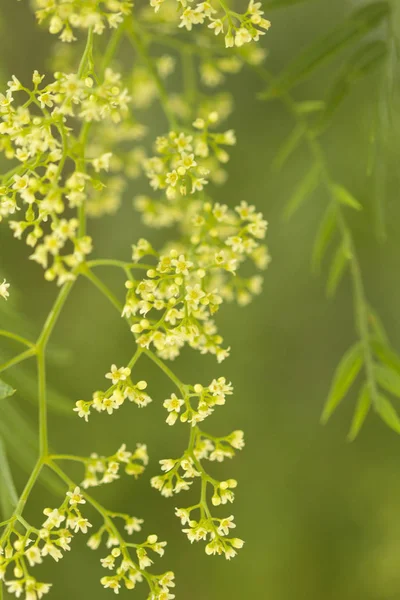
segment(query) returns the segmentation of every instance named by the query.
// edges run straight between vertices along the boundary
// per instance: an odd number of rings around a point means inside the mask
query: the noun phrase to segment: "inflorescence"
[[[7,221],[16,238],[25,240],[31,250],[30,259],[42,267],[47,281],[55,281],[61,289],[50,319],[37,342],[26,354],[37,354],[39,379],[44,377],[45,347],[57,317],[76,278],[86,275],[113,303],[128,324],[136,351],[126,367],[113,364],[106,376],[108,388],[94,392],[92,398],[77,401],[74,411],[86,421],[96,412],[111,415],[128,400],[143,409],[151,402],[151,384],[135,375],[139,357],[148,356],[176,387],[163,402],[167,425],[188,424],[189,442],[179,457],[160,460],[161,473],[151,479],[151,485],[167,497],[199,485],[199,502],[175,511],[190,542],[204,540],[206,553],[233,558],[245,542],[230,535],[236,526],[233,515],[214,516],[213,508],[233,503],[236,479],[216,480],[206,469],[205,464],[231,458],[244,447],[244,433],[239,430],[217,438],[199,427],[233,392],[232,384],[219,375],[209,383],[183,383],[168,365],[186,345],[202,354],[213,354],[220,364],[230,352],[217,328],[215,317],[225,300],[247,305],[263,286],[259,271],[268,267],[269,255],[264,242],[268,224],[254,206],[243,201],[233,208],[213,200],[214,187],[226,179],[225,166],[230,158],[228,150],[237,143],[234,130],[220,128],[231,110],[232,100],[225,94],[204,97],[198,92],[194,108],[191,96],[168,96],[163,83],[175,69],[176,59],[168,54],[155,59],[148,52],[148,35],[157,19],[190,31],[194,25],[206,25],[202,35],[224,35],[226,48],[255,42],[271,26],[258,3],[251,0],[244,14],[232,11],[224,2],[195,2],[154,0],[133,19],[131,2],[122,0],[34,0],[37,18],[64,42],[78,41],[84,31],[87,41],[78,69],[73,71],[61,51],[52,78],[35,71],[28,86],[13,76],[0,98],[0,150],[13,166],[0,177],[0,221]],[[124,443],[111,457],[93,453],[88,457],[48,454],[46,419],[40,418],[41,455],[13,515],[0,526],[0,578],[9,593],[31,600],[37,600],[50,591],[51,584],[36,581],[30,570],[48,556],[57,561],[69,550],[75,534],[87,534],[92,525],[85,513],[89,506],[102,518],[101,526],[87,541],[92,550],[106,545],[107,553],[100,562],[109,573],[100,580],[103,586],[118,593],[122,586],[130,590],[143,581],[149,586],[149,600],[173,599],[174,575],[169,571],[157,576],[150,571],[155,553],[162,557],[166,543],[153,534],[141,543],[129,542],[115,524],[120,521],[128,537],[140,532],[143,519],[107,510],[87,490],[117,480],[122,471],[137,478],[148,464],[147,446],[140,444],[129,450]],[[116,213],[121,203],[128,178],[147,177],[151,192],[134,198],[134,204],[146,225],[157,228],[173,226],[177,236],[158,249],[146,238],[133,243],[130,261],[87,260],[95,242],[87,233],[86,218]],[[44,510],[45,520],[39,528],[32,527],[22,516],[23,507],[43,466],[52,470],[68,488],[61,506]],[[212,64],[209,57],[199,64],[202,82],[212,87],[222,82],[224,74],[237,72],[243,62],[258,64],[266,54],[261,49],[218,59]],[[140,113],[158,97],[167,118],[170,130],[155,140],[153,155],[141,143],[148,130]],[[124,304],[120,303],[92,271],[97,262],[122,268],[126,276]],[[126,74],[116,58],[119,43],[125,36],[142,61]],[[59,465],[59,461],[75,461],[85,469],[82,481],[76,485]],[[94,50],[97,37],[111,29],[110,40],[102,61],[95,60]],[[0,297],[7,299],[9,284],[5,279],[0,285]],[[38,398],[42,417],[46,410],[45,395]]]

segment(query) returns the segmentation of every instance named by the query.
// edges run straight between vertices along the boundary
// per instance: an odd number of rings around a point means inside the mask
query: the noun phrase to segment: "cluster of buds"
[[[76,406],[73,410],[77,412],[79,417],[84,418],[87,422],[92,408],[98,412],[106,412],[110,415],[116,410],[120,408],[127,398],[140,407],[145,407],[151,402],[151,398],[143,391],[147,388],[147,383],[143,380],[134,384],[130,377],[131,372],[130,368],[126,367],[117,368],[116,365],[112,365],[111,370],[105,377],[112,380],[112,386],[105,391],[95,391],[91,401],[80,400],[76,402]]]
[[[136,478],[142,474],[149,461],[146,445],[138,444],[134,452],[127,451],[124,443],[114,455],[107,457],[100,456],[94,453],[84,461],[85,469],[85,476],[82,485],[85,489],[105,484],[111,483],[119,478],[119,472],[122,465],[125,473]]]

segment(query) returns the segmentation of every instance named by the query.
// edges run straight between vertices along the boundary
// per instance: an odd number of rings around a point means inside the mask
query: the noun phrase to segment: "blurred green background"
[[[218,324],[233,353],[220,367],[210,358],[186,351],[174,366],[189,381],[206,381],[223,374],[235,384],[235,396],[209,420],[209,428],[220,433],[243,427],[247,438],[246,450],[232,461],[215,468],[224,477],[235,477],[240,482],[232,512],[236,515],[237,535],[247,540],[244,549],[234,561],[206,557],[201,543],[190,547],[173,513],[175,506],[190,504],[190,493],[167,500],[149,486],[149,477],[158,471],[158,459],[177,455],[186,444],[186,427],[165,427],[162,400],[173,391],[170,384],[144,359],[139,365],[140,378],[148,379],[154,402],[143,411],[129,405],[110,418],[93,418],[90,422],[51,415],[51,445],[60,452],[112,454],[124,440],[130,447],[141,441],[148,444],[151,461],[145,476],[136,482],[127,478],[95,492],[106,505],[145,519],[145,534],[156,532],[169,541],[167,555],[155,564],[155,570],[173,569],[177,576],[177,598],[188,600],[246,599],[303,600],[400,600],[400,439],[372,415],[354,444],[345,442],[355,399],[352,394],[325,428],[318,421],[336,363],[356,337],[353,320],[351,284],[347,276],[333,302],[326,299],[324,289],[326,274],[320,278],[311,275],[310,260],[313,238],[327,200],[317,193],[289,224],[282,220],[282,209],[311,160],[305,149],[297,151],[281,174],[271,171],[271,161],[294,123],[279,102],[263,103],[255,97],[262,87],[254,74],[245,71],[225,84],[235,96],[236,109],[228,124],[236,130],[239,142],[232,154],[229,182],[215,193],[217,201],[233,204],[245,199],[263,211],[270,224],[268,240],[273,260],[266,275],[264,293],[249,307],[226,306],[218,316]],[[371,120],[376,113],[377,92],[383,80],[379,69],[357,84],[322,140],[333,172],[366,207],[351,220],[369,299],[384,320],[394,346],[400,349],[399,221],[398,138],[393,134],[380,150],[372,177],[366,176]],[[53,337],[55,347],[63,349],[62,360],[51,361],[48,380],[69,397],[72,404],[101,386],[110,363],[125,364],[132,353],[132,338],[113,308],[86,281],[78,281]],[[273,27],[263,43],[269,48],[269,67],[277,72],[304,46],[339,22],[359,2],[319,0],[271,12]],[[1,74],[28,77],[34,68],[45,70],[54,39],[37,28],[26,2],[1,0]],[[0,233],[0,275],[10,279],[19,307],[38,332],[57,291],[42,279],[41,268],[27,261],[27,249],[2,226]],[[92,552],[77,538],[72,552],[58,565],[50,565],[55,583],[52,594],[57,600],[110,597],[99,585],[101,552]],[[90,223],[98,257],[128,258],[130,244],[146,232],[131,206],[130,197],[147,184],[140,182],[126,194],[126,201],[116,217]],[[346,52],[295,90],[298,99],[322,99],[332,76],[346,59]],[[377,195],[385,200],[387,240],[380,244],[374,234],[374,205]],[[32,496],[27,513],[38,519],[43,505],[55,505],[57,499],[39,486]],[[120,297],[123,293],[123,279],[118,274],[99,271]],[[19,393],[9,401],[34,417],[34,407]],[[27,476],[15,463],[16,482],[22,487]],[[156,113],[157,134],[165,126]],[[145,588],[135,591],[137,600],[144,598]],[[2,315],[0,325],[6,326],[8,319]],[[393,98],[394,115],[400,107]],[[12,350],[4,344],[3,355]]]

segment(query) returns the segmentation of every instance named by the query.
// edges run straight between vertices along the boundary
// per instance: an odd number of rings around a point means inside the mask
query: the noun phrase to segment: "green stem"
[[[71,461],[83,463],[87,463],[87,458],[74,455],[64,454],[53,454],[48,457],[51,461],[56,461],[60,460]]]
[[[46,348],[47,343],[57,321],[61,311],[65,303],[74,284],[74,279],[64,284],[60,291],[52,308],[47,318],[41,333],[38,339],[37,344],[38,348]]]
[[[173,372],[162,360],[157,357],[157,355],[150,350],[144,349],[143,351],[145,355],[149,357],[164,373],[175,385],[179,390],[184,397],[186,394],[186,386]]]
[[[109,300],[118,311],[122,314],[123,306],[116,297],[102,281],[87,268],[82,270],[82,274],[94,284],[105,297],[109,299]]]
[[[32,348],[36,345],[25,338],[17,334],[4,330],[0,330],[0,336],[3,337],[9,338],[14,340],[29,347],[30,348]]]
[[[94,34],[93,27],[89,27],[88,34],[85,49],[80,62],[77,75],[79,79],[83,78],[86,74],[85,69],[89,66],[89,72],[92,67],[93,61],[92,55],[93,53],[93,44]]]
[[[357,255],[354,241],[351,231],[346,222],[342,206],[333,192],[334,183],[329,172],[323,149],[314,132],[310,129],[307,119],[298,113],[295,102],[288,92],[281,94],[281,100],[299,124],[303,127],[309,149],[315,161],[320,167],[324,182],[336,208],[339,228],[343,239],[346,243],[349,250],[350,269],[353,285],[356,328],[363,348],[365,372],[373,403],[376,408],[379,400],[377,383],[375,377],[373,355],[370,342],[368,319],[368,307],[360,265]],[[273,76],[262,68],[254,67],[255,71],[263,81],[270,83],[274,81]]]
[[[168,94],[148,52],[140,36],[137,32],[137,23],[134,24],[133,20],[132,20],[127,30],[127,36],[133,47],[141,57],[147,66],[157,88],[161,106],[168,121],[171,130],[176,130],[178,126],[175,116],[170,108]]]
[[[34,347],[27,350],[7,361],[1,365],[0,366],[0,373],[22,362],[27,359],[36,355],[37,351],[35,347]]]
[[[113,266],[121,268],[125,270],[128,269],[137,269],[146,270],[153,269],[155,266],[139,263],[132,263],[111,259],[97,259],[86,262],[86,266],[91,269],[92,268],[102,266]]]
[[[109,511],[90,495],[86,491],[81,490],[82,495],[88,503],[92,505],[95,510],[100,514],[103,519],[105,524],[115,537],[117,538],[122,549],[126,549],[130,544],[126,543],[122,536],[110,517],[113,513]],[[48,461],[47,464],[69,488],[75,488],[76,486],[75,482],[57,465],[51,461]],[[150,588],[152,588],[151,578],[148,573],[140,568],[132,559],[129,554],[130,560],[146,580]]]
[[[39,433],[40,455],[41,457],[45,457],[48,453],[48,437],[47,414],[46,366],[45,361],[45,351],[43,347],[41,347],[38,354],[37,359],[38,385],[38,394],[39,416]]]

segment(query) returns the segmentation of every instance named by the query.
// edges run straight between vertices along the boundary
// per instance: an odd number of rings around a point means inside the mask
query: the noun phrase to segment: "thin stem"
[[[151,578],[147,572],[139,567],[132,559],[126,549],[126,548],[132,545],[126,542],[125,542],[118,529],[113,522],[111,518],[112,512],[109,511],[84,490],[80,490],[82,495],[88,503],[92,505],[95,510],[100,514],[103,519],[105,524],[108,528],[118,540],[121,547],[128,554],[129,558],[136,568],[146,580],[151,590],[152,586]],[[77,486],[74,481],[57,465],[51,461],[48,461],[47,464],[69,488],[73,488]]]
[[[1,528],[9,524],[12,519],[10,518],[4,521],[0,522],[0,528]]]
[[[56,461],[60,460],[61,461],[72,461],[76,462],[85,463],[87,462],[87,458],[74,455],[64,454],[53,454],[48,457],[51,461],[55,460]]]
[[[144,349],[140,347],[138,347],[136,351],[128,365],[128,369],[132,369],[143,353]]]
[[[368,316],[368,307],[360,265],[357,255],[354,241],[351,231],[346,222],[342,206],[333,192],[334,183],[329,172],[323,149],[317,138],[317,134],[310,129],[307,119],[298,113],[295,102],[287,91],[280,96],[281,100],[299,124],[303,126],[307,143],[314,160],[320,166],[323,179],[337,211],[339,228],[343,239],[346,243],[349,250],[350,269],[353,285],[356,327],[362,345],[366,378],[370,391],[374,406],[378,405],[379,400],[377,383],[375,377],[373,355],[370,343]],[[254,67],[255,71],[264,82],[273,83],[274,79],[270,73],[259,67]]]
[[[36,345],[25,338],[15,333],[4,330],[0,330],[0,336],[15,340],[16,341],[29,347],[30,348],[32,348]]]
[[[102,281],[87,268],[82,270],[82,274],[94,284],[101,292],[104,296],[108,298],[115,308],[116,308],[121,314],[123,310],[123,306],[116,297]]]
[[[39,337],[37,342],[37,346],[40,347],[45,348],[63,307],[72,288],[74,284],[74,279],[64,284],[60,291],[52,308],[47,318],[41,333]]]
[[[126,25],[126,20],[121,26],[114,30],[111,36],[108,44],[104,53],[104,56],[101,65],[101,70],[103,74],[104,72],[111,62],[117,51],[122,38],[125,31]]]
[[[92,56],[93,52],[93,44],[94,34],[93,27],[89,27],[88,34],[85,49],[80,62],[77,75],[80,79],[84,77],[86,73],[85,69],[89,66],[89,72],[92,67],[93,60]]]
[[[146,64],[157,88],[161,106],[168,121],[170,128],[174,130],[178,128],[178,125],[175,116],[171,110],[167,91],[164,86],[162,81],[150,56],[147,51],[146,47],[137,31],[137,23],[132,20],[127,30],[127,36],[133,47],[141,57]]]
[[[4,539],[7,539],[14,521],[22,514],[26,503],[33,488],[40,474],[43,464],[42,458],[39,458],[35,465],[35,466],[21,495],[18,501],[14,514],[9,523],[3,535],[0,540],[0,546]]]
[[[0,364],[0,373],[26,360],[27,359],[36,355],[37,351],[35,347],[33,347],[23,352],[2,364],[1,366]]]
[[[176,386],[184,397],[186,394],[186,387],[184,383],[175,375],[169,367],[150,350],[144,349],[143,353],[151,359],[164,373]]]
[[[41,347],[38,354],[37,359],[38,385],[38,394],[39,416],[39,433],[40,455],[41,457],[45,457],[48,452],[48,437],[47,414],[47,400],[46,379],[46,375],[45,352],[43,347]]]
[[[146,270],[153,269],[155,266],[139,263],[132,263],[111,259],[97,259],[86,262],[86,266],[91,269],[91,268],[103,266],[113,266],[121,268],[125,270],[128,269],[135,269]]]

